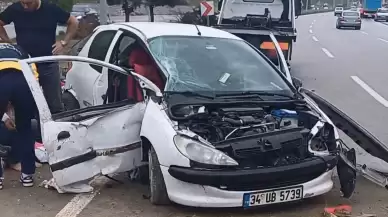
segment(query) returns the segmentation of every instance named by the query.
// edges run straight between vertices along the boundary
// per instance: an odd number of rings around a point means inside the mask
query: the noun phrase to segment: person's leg
[[[61,89],[60,80],[60,76],[59,67],[58,63],[44,63],[46,64],[41,64],[37,65],[39,74],[39,81],[41,86],[50,110],[52,114],[58,113],[59,112],[64,111],[64,106],[63,108]]]
[[[6,110],[12,93],[11,89],[11,85],[8,79],[4,79],[5,75],[5,74],[1,75],[0,76],[0,119],[2,118]],[[0,189],[4,188],[3,187],[3,166],[0,159]]]
[[[33,179],[32,175],[36,172],[35,171],[34,134],[32,130],[31,121],[34,116],[36,111],[36,107],[34,99],[22,73],[18,72],[19,73],[13,73],[9,75],[10,79],[12,78],[13,89],[12,95],[10,101],[14,107],[15,113],[15,122],[17,133],[15,137],[15,143],[14,145],[18,147],[20,151],[22,171],[21,179],[20,180],[25,187],[33,186]]]

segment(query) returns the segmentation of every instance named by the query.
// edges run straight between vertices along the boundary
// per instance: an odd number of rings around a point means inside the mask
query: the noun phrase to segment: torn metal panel
[[[374,156],[384,160],[384,161],[388,162],[388,148],[380,141],[364,128],[359,124],[333,105],[324,99],[314,92],[304,89],[303,88],[303,92],[305,93],[315,101],[322,110],[326,113],[336,126],[338,128],[348,135],[352,140],[368,152]]]
[[[92,178],[97,175],[103,175],[128,171],[140,165],[141,158],[140,139],[140,129],[145,107],[145,103],[139,103],[134,105],[128,105],[125,109],[121,108],[111,112],[94,117],[84,121],[76,122],[49,122],[43,127],[46,135],[43,140],[50,157],[49,164],[56,183],[59,187],[68,185]],[[67,135],[62,138],[58,138],[61,133]]]

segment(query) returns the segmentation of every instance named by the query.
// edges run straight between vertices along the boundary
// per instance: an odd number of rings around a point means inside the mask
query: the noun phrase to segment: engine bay
[[[331,125],[320,121],[319,116],[312,111],[304,110],[291,110],[269,106],[263,107],[213,107],[184,105],[175,107],[170,111],[175,117],[179,117],[177,121],[178,125],[178,129],[191,131],[209,142],[217,149],[225,153],[237,161],[241,167],[272,167],[298,163],[314,156],[318,153],[328,153],[335,149],[335,141]]]

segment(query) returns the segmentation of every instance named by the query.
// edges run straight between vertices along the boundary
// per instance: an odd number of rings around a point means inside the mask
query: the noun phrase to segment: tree
[[[123,3],[122,8],[124,12],[125,16],[125,22],[129,22],[129,18],[131,13],[136,9],[141,6],[142,2],[142,0],[123,0]]]
[[[177,5],[186,5],[187,3],[187,1],[185,0],[145,0],[145,5],[149,7],[149,15],[151,19],[151,22],[154,22],[154,8],[160,6],[166,6],[173,7]]]
[[[70,12],[72,11],[72,8],[74,4],[74,0],[49,0],[49,2],[53,3],[65,10],[65,11]]]

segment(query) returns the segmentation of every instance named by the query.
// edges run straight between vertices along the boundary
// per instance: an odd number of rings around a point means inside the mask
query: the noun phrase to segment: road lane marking
[[[97,194],[99,194],[101,189],[105,184],[109,182],[109,179],[105,177],[96,177],[90,182],[91,185],[95,185],[99,186],[94,188],[96,189],[91,193],[84,193],[78,194],[72,199],[69,202],[55,217],[76,217],[81,213],[83,209],[85,209],[88,204],[92,201]]]
[[[312,39],[317,42],[320,41],[314,36],[312,36]]]
[[[310,28],[311,30],[312,26],[311,24],[309,28]]]
[[[311,28],[309,31],[309,33],[311,33],[312,35],[313,32]]]
[[[325,48],[321,48],[322,50],[328,57],[333,58],[335,57]]]
[[[379,94],[363,81],[360,78],[356,76],[351,76],[352,79],[359,85],[368,93],[375,99],[384,106],[387,107],[388,107],[388,101]]]
[[[313,23],[317,22],[315,21],[317,20],[313,20]]]
[[[382,39],[383,38],[378,38],[378,40],[388,43],[388,40]]]
[[[363,31],[360,32],[363,34],[368,35],[368,33]]]

